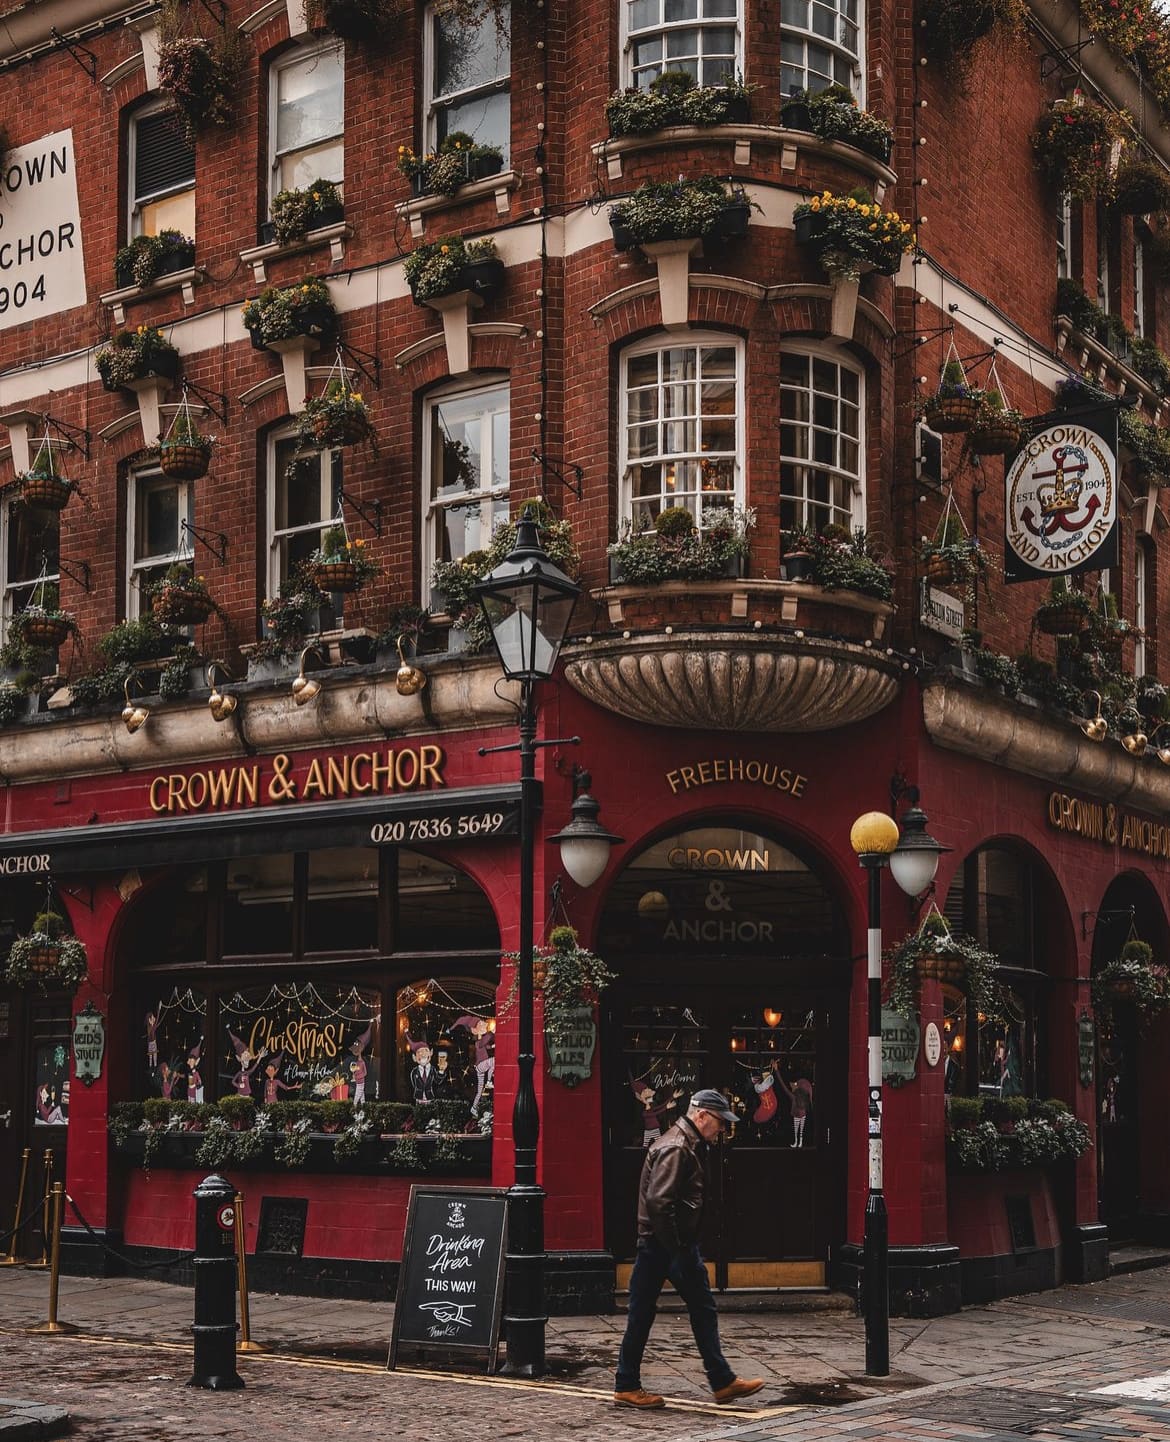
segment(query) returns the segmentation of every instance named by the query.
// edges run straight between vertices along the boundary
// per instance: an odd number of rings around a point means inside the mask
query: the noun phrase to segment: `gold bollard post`
[[[237,1353],[258,1353],[266,1350],[262,1345],[251,1340],[246,1255],[246,1239],[243,1208],[244,1196],[238,1191],[235,1196],[235,1232],[240,1310],[240,1328],[241,1336],[236,1347]]]
[[[43,1160],[44,1172],[44,1191],[42,1217],[42,1253],[41,1260],[27,1263],[30,1268],[39,1269],[47,1268],[49,1264],[50,1237],[52,1229],[51,1205],[52,1197],[53,1151],[46,1147]]]
[[[22,1264],[22,1260],[16,1256],[22,1217],[23,1201],[31,1152],[30,1147],[23,1148],[19,1187],[16,1202],[12,1234],[7,1255],[0,1260],[0,1266],[9,1266]]]
[[[51,1231],[52,1235],[50,1273],[49,1316],[47,1321],[29,1330],[35,1334],[54,1335],[77,1333],[78,1327],[57,1321],[59,1289],[60,1257],[60,1232],[63,1218],[65,1198],[63,1182],[54,1183],[51,1199]]]

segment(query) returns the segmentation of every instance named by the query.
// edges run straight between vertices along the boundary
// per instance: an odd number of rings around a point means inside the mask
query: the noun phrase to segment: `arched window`
[[[1045,1042],[1040,1023],[1047,1003],[1048,979],[1037,927],[1037,903],[1044,884],[1035,863],[1027,855],[1007,847],[985,846],[967,857],[946,898],[945,915],[954,930],[970,936],[998,957],[1004,1005],[1002,1018],[981,1014],[958,989],[944,987],[944,1032],[947,1049],[947,1090],[952,1093],[994,1096],[1035,1095],[1043,1093],[1046,1067]]]
[[[864,377],[857,367],[834,353],[785,348],[781,356],[780,387],[780,461],[781,525],[786,531],[801,526],[817,533],[830,523],[852,528],[865,522],[863,413]]]
[[[820,90],[834,83],[848,87],[862,101],[864,76],[861,61],[861,45],[864,32],[861,0],[781,0],[781,93],[784,97],[804,89]]]
[[[715,86],[743,72],[742,20],[738,0],[625,0],[622,10],[625,84],[644,90],[665,70],[688,72],[699,86]]]
[[[658,337],[630,348],[623,356],[621,407],[621,516],[631,521],[635,535],[653,528],[655,517],[667,507],[684,507],[691,511],[697,526],[703,527],[705,510],[743,505],[743,350],[736,338],[702,333],[683,342]]]

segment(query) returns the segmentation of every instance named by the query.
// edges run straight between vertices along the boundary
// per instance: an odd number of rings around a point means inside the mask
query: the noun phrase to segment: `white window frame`
[[[1135,224],[1133,234],[1133,265],[1134,299],[1133,332],[1136,337],[1144,337],[1146,332],[1145,323],[1145,246],[1144,237],[1140,226]]]
[[[322,137],[310,146],[294,147],[279,151],[277,144],[279,87],[280,76],[285,71],[331,53],[341,55],[341,105],[342,123],[335,136],[341,142],[342,172],[339,177],[322,176],[323,179],[333,179],[340,189],[344,187],[345,82],[344,42],[334,39],[312,46],[302,46],[282,56],[270,65],[268,76],[268,177],[269,203],[282,188],[280,174],[282,161],[287,157],[308,149],[332,137]]]
[[[267,559],[266,569],[267,581],[266,596],[277,597],[283,580],[281,573],[281,542],[287,537],[317,532],[319,545],[321,536],[336,520],[335,487],[335,457],[338,453],[329,449],[307,453],[306,458],[315,455],[319,465],[320,507],[321,520],[310,524],[277,529],[277,489],[283,478],[277,475],[277,448],[280,443],[295,439],[297,432],[293,425],[284,425],[269,433],[266,448],[265,516]]]
[[[619,515],[622,522],[634,519],[633,468],[647,458],[631,459],[628,453],[629,418],[629,361],[635,357],[672,349],[697,349],[715,347],[732,350],[735,358],[735,444],[733,456],[734,476],[730,505],[737,508],[745,506],[745,433],[746,353],[742,338],[727,332],[689,331],[674,333],[658,332],[625,348],[621,356],[619,383]],[[696,520],[702,528],[703,493],[700,487],[697,496],[700,513]],[[720,509],[729,503],[721,499],[715,503]],[[679,452],[681,458],[690,458],[689,453]]]
[[[1146,674],[1146,643],[1145,634],[1149,619],[1147,604],[1147,594],[1150,539],[1144,532],[1135,538],[1134,557],[1135,616],[1134,676],[1140,678]]]
[[[454,99],[467,100],[477,96],[504,93],[511,96],[514,58],[509,47],[509,67],[507,73],[485,84],[477,85],[439,97],[433,90],[436,64],[435,25],[438,13],[442,7],[429,3],[424,12],[422,92],[424,148],[429,151],[437,149],[439,142],[439,116]],[[511,135],[510,105],[507,133],[501,137],[483,136],[482,143],[499,145],[503,153],[505,170],[509,163]],[[481,24],[491,23],[491,11],[489,7]],[[509,11],[508,28],[511,48],[511,15]],[[475,139],[480,142],[481,137],[476,134]]]
[[[867,514],[866,377],[865,370],[843,349],[831,346],[782,342],[779,348],[782,354],[799,355],[810,359],[826,361],[853,374],[858,379],[858,471],[854,475],[841,467],[819,463],[807,458],[787,456],[780,450],[779,464],[826,472],[845,481],[850,487],[850,508],[847,522],[831,515],[830,520],[849,525],[851,529],[865,526]],[[806,484],[803,493],[797,496],[790,495],[778,486],[780,504],[792,501],[804,508],[805,516],[797,525],[808,525],[807,509],[810,504]],[[780,381],[776,401],[778,442],[785,424],[802,424],[782,419],[781,394],[786,387]],[[813,501],[816,512],[822,509],[822,503]],[[810,408],[809,428],[813,425]]]
[[[867,21],[865,0],[858,0],[856,25],[857,49],[853,51],[839,40],[833,41],[808,29],[787,24],[781,19],[780,28],[781,47],[785,38],[798,39],[806,46],[802,88],[810,88],[810,75],[807,63],[807,48],[809,44],[825,48],[848,61],[852,77],[850,86],[860,106],[864,107],[866,91],[866,25]],[[830,7],[838,11],[839,25],[845,21],[838,2]],[[781,73],[785,63],[781,49]],[[813,0],[813,3],[825,4],[825,0]],[[781,100],[787,100],[787,94],[782,94]],[[811,88],[820,88],[820,84],[813,84]]]
[[[3,577],[0,593],[0,608],[5,634],[11,620],[25,605],[16,603],[18,596],[26,603],[42,580],[51,585],[60,585],[60,570],[49,572],[42,578],[38,575],[30,579],[14,580],[9,573],[9,559],[12,527],[14,523],[14,507],[18,502],[8,501],[0,510],[0,567]],[[58,559],[60,555],[60,527],[58,518]],[[32,511],[24,510],[27,517]]]
[[[1109,224],[1108,215],[1099,204],[1097,212],[1096,236],[1097,240],[1097,303],[1102,313],[1107,316],[1112,314],[1111,303],[1111,286],[1109,244]]]
[[[1062,192],[1058,197],[1057,220],[1057,246],[1056,267],[1058,280],[1072,277],[1072,217],[1071,198],[1067,192]]]
[[[156,464],[129,471],[127,490],[126,559],[126,617],[131,620],[149,614],[151,607],[143,596],[138,580],[141,573],[184,559],[193,563],[191,544],[186,545],[182,522],[185,516],[189,527],[194,521],[194,491],[192,483],[167,477]],[[178,520],[175,549],[142,557],[136,555],[138,490],[142,482],[167,481],[176,489]]]
[[[511,438],[511,380],[506,374],[478,377],[474,384],[458,383],[443,386],[426,396],[423,412],[422,447],[423,581],[421,595],[428,595],[433,567],[439,559],[437,540],[439,518],[455,503],[434,498],[432,484],[434,412],[443,403],[487,393],[501,388],[506,390],[509,419],[509,442]],[[486,549],[490,542],[495,523],[491,520],[495,502],[511,494],[511,467],[508,456],[508,481],[504,485],[482,484],[474,491],[467,491],[465,504],[477,499],[480,503],[480,548]],[[484,474],[491,478],[494,469],[493,428],[488,425],[481,450],[481,482]]]
[[[137,140],[138,126],[141,121],[170,108],[169,102],[159,101],[140,106],[130,115],[127,127],[127,224],[126,235],[132,239],[145,233],[142,222],[142,213],[137,190]],[[149,204],[197,189],[194,171],[190,185],[177,185],[143,198]],[[194,220],[188,238],[194,238]]]
[[[706,19],[700,15],[686,21],[672,21],[634,31],[630,25],[631,0],[619,0],[620,51],[622,59],[622,83],[624,87],[636,87],[638,83],[633,64],[634,39],[672,31],[709,28],[725,28],[733,24],[736,33],[734,62],[732,68],[737,77],[746,74],[744,30],[744,0],[736,0],[736,16],[723,16]],[[664,57],[661,69],[672,68]]]

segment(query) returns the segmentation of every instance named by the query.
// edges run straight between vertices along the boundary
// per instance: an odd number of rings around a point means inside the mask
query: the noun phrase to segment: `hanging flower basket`
[[[887,955],[890,1006],[904,1015],[913,1015],[917,1007],[919,984],[922,979],[931,979],[962,989],[985,1015],[998,1017],[1002,1004],[1000,990],[995,978],[998,962],[994,955],[966,936],[955,936],[944,918],[933,905],[920,928]]]
[[[152,603],[152,611],[156,618],[164,624],[171,625],[204,624],[215,609],[211,596],[204,591],[176,586],[167,586],[165,591],[156,596]]]
[[[978,399],[970,395],[936,395],[927,401],[924,408],[924,420],[931,429],[941,433],[960,433],[970,430],[978,414]]]
[[[42,472],[30,471],[23,474],[20,483],[20,497],[26,504],[47,510],[62,511],[75,491],[75,483],[66,477]]]
[[[969,444],[974,453],[980,455],[1009,455],[1019,449],[1023,436],[1023,419],[1016,419],[1005,411],[1000,416],[990,419],[983,416],[979,417],[970,432]]]
[[[314,580],[320,591],[349,593],[356,592],[359,588],[357,568],[353,561],[335,560],[315,565],[313,569]]]
[[[1070,589],[1064,579],[1053,579],[1048,599],[1037,609],[1035,623],[1038,630],[1045,634],[1057,637],[1076,637],[1085,627],[1090,609],[1089,598],[1082,592]]]
[[[967,962],[961,955],[941,951],[920,955],[917,959],[917,969],[920,977],[933,980],[963,988],[967,975]]]
[[[62,645],[75,628],[69,617],[62,615],[39,614],[29,616],[22,628],[23,636],[29,645],[40,649],[53,650]]]
[[[198,479],[206,475],[209,467],[211,454],[211,444],[208,440],[201,444],[188,441],[175,441],[167,440],[160,443],[159,464],[164,474],[175,479],[188,481]]]
[[[928,579],[944,585],[954,581],[954,566],[948,557],[942,554],[933,554],[926,561],[926,572]]]
[[[37,985],[43,991],[62,989],[74,992],[87,975],[87,952],[84,944],[75,937],[64,935],[65,921],[58,913],[44,912],[35,919],[33,932],[12,942],[4,977],[8,983],[15,986]]]
[[[1130,1006],[1143,1015],[1160,1013],[1170,1007],[1170,979],[1165,966],[1154,963],[1152,946],[1132,935],[1123,945],[1118,957],[1106,964],[1095,976],[1092,983],[1092,997],[1095,1010],[1107,1014],[1114,1005]]]
[[[324,593],[351,593],[360,590],[366,582],[378,574],[380,568],[366,555],[364,543],[360,538],[353,541],[347,539],[344,526],[339,522],[325,530],[321,544],[310,556],[308,562],[309,572],[318,590]]]

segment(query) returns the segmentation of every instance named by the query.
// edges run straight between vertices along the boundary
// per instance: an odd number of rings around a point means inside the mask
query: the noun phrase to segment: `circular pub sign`
[[[1005,572],[1008,580],[1032,579],[1106,567],[1114,561],[1117,509],[1115,413],[1094,412],[1090,418],[1073,415],[1036,433],[1016,456],[1006,476],[1006,531]]]

